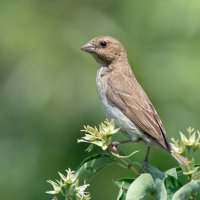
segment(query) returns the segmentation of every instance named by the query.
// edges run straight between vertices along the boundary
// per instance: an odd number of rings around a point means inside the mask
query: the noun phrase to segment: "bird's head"
[[[101,37],[96,37],[92,39],[87,43],[81,47],[81,51],[82,50],[89,53],[94,57],[97,62],[101,64],[108,65],[114,62],[118,61],[118,62],[122,60],[127,59],[127,55],[125,50],[122,44],[116,39],[109,36],[99,36]]]

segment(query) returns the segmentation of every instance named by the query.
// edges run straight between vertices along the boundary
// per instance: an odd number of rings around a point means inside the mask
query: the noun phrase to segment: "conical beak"
[[[87,43],[81,47],[81,51],[82,50],[86,52],[91,53],[95,52],[95,48],[94,45],[91,44],[91,43]]]

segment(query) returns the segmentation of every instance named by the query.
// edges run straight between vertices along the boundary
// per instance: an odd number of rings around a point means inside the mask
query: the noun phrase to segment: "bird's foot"
[[[148,160],[150,151],[150,147],[148,145],[147,150],[147,152],[144,160],[142,166],[142,168],[145,172],[145,170],[148,166]]]
[[[141,174],[145,172],[149,165],[148,161],[146,160],[144,160],[142,164],[141,166],[140,164],[139,174]]]
[[[142,166],[143,169],[147,168],[149,164],[148,161],[149,160],[144,160]]]

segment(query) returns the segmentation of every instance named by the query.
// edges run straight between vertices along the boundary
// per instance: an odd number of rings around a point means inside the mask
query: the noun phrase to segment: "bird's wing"
[[[158,143],[167,150],[171,150],[170,149],[169,145],[165,136],[165,130],[159,117],[155,109],[144,91],[135,78],[134,75],[126,76],[119,72],[114,72],[108,80],[108,85],[106,93],[107,98],[111,102],[123,112],[133,123],[146,133]]]

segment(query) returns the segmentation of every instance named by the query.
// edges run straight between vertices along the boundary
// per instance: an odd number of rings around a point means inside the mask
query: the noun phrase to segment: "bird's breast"
[[[146,143],[150,142],[148,138],[143,138],[144,137],[144,134],[139,130],[138,129],[132,121],[130,121],[128,117],[115,105],[111,102],[109,100],[106,95],[107,91],[108,83],[107,84],[109,77],[113,74],[109,74],[109,72],[105,75],[102,76],[103,73],[104,75],[104,67],[99,67],[97,70],[96,80],[97,92],[104,111],[106,115],[109,119],[114,119],[115,123],[117,127],[120,127],[121,132],[122,132],[129,138],[133,139],[142,138],[144,139]]]
[[[104,73],[104,69],[103,67],[99,67],[97,70],[96,80],[97,92],[101,103],[104,109],[105,108],[109,105],[108,104],[106,96],[107,85],[108,77],[107,75],[103,75]]]
[[[116,126],[120,127],[122,132],[123,128],[124,130],[130,130],[130,132],[134,132],[136,129],[134,125],[130,120],[126,117],[125,116],[120,109],[116,107],[113,103],[109,101],[106,95],[108,83],[107,85],[107,82],[111,74],[106,74],[108,75],[102,76],[102,74],[104,69],[100,68],[97,71],[96,80],[97,92],[101,103],[104,111],[106,115],[109,119],[114,119]],[[126,131],[126,135],[127,133],[129,138],[135,137],[134,136],[133,134],[129,135],[127,131]]]

